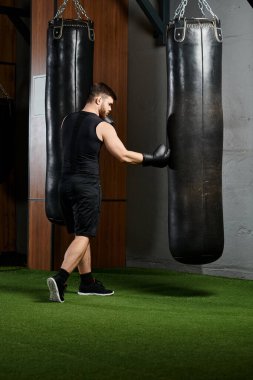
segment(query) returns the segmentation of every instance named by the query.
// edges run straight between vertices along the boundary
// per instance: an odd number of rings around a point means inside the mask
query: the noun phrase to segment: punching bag
[[[58,196],[58,185],[61,174],[62,161],[62,157],[60,133],[61,124],[65,116],[70,113],[81,110],[85,105],[93,79],[94,32],[93,23],[89,18],[84,10],[78,0],[74,0],[75,7],[78,15],[78,19],[63,19],[62,15],[68,2],[66,0],[59,9],[54,19],[49,22],[47,40],[47,58],[46,81],[46,91],[45,95],[46,115],[47,160],[46,175],[46,215],[51,222],[59,224],[64,224]],[[86,20],[82,20],[81,13],[85,15]]]
[[[1,84],[0,86],[0,183],[5,182],[7,178],[14,163],[15,152],[14,139],[15,128],[14,105],[14,101],[7,94]]]
[[[223,140],[223,119],[221,89],[222,37],[220,22],[215,14],[211,20],[205,18],[197,19],[189,19],[183,18],[184,9],[187,2],[183,1],[177,9],[176,18],[169,23],[167,37],[168,99],[167,135],[171,152],[168,170],[168,221],[169,243],[171,254],[177,261],[187,264],[205,264],[215,261],[222,255],[224,242],[222,199],[222,162]],[[207,4],[206,0],[199,0],[199,4]]]

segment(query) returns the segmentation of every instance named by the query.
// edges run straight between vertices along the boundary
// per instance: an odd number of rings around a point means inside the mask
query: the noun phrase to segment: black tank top
[[[102,142],[96,135],[96,128],[99,123],[103,121],[103,120],[93,113],[82,111],[79,112],[71,113],[65,119],[63,123],[61,132],[62,136],[63,166],[63,176],[76,174],[94,176],[99,176],[99,155]]]

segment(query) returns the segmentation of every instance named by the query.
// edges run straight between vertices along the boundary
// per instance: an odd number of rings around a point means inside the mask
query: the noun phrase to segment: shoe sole
[[[85,296],[95,295],[98,296],[110,296],[114,294],[114,290],[113,292],[105,294],[97,293],[87,293],[77,292],[78,295]]]
[[[65,302],[60,298],[58,287],[56,281],[52,278],[48,278],[47,281],[47,285],[49,289],[50,295],[49,300],[53,302],[57,302],[61,303]]]

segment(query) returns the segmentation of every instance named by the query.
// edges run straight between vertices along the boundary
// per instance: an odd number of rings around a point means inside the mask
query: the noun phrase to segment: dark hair
[[[115,93],[109,86],[102,82],[98,83],[94,83],[90,90],[89,96],[88,98],[88,102],[91,102],[96,96],[103,95],[109,96],[113,98],[115,100],[117,100],[117,97]]]

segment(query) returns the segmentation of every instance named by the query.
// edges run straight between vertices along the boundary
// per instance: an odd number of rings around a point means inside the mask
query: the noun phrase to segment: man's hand
[[[158,146],[153,153],[154,154],[148,154],[144,153],[143,156],[143,160],[142,165],[145,166],[152,166],[162,168],[168,165],[169,156],[170,150],[166,148],[167,147],[163,144],[162,144]]]

